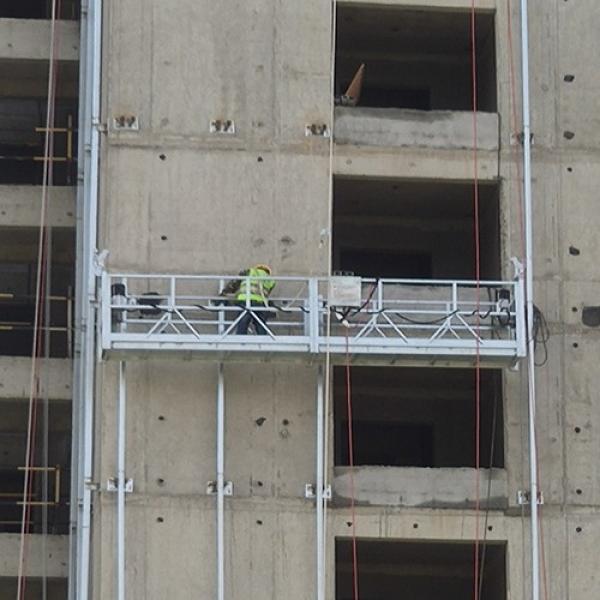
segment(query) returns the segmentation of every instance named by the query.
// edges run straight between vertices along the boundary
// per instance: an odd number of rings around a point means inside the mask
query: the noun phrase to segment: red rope
[[[353,577],[353,600],[359,600],[358,560],[357,553],[356,521],[355,498],[354,465],[353,421],[352,410],[351,368],[350,365],[349,336],[348,327],[346,327],[346,359],[345,370],[346,392],[347,416],[348,452],[350,483],[351,521],[352,525],[352,555],[353,567],[352,571]]]
[[[473,191],[474,226],[475,277],[476,281],[476,328],[475,391],[475,526],[474,559],[473,596],[474,600],[479,600],[479,564],[480,534],[480,414],[481,410],[480,385],[481,368],[480,359],[480,310],[481,300],[480,277],[480,245],[479,212],[478,165],[478,125],[477,120],[478,94],[476,30],[476,19],[475,0],[472,0],[470,20],[471,55],[472,102],[473,112],[473,178],[474,182]]]
[[[60,14],[61,0],[53,0],[52,11],[52,23],[54,43],[51,49],[50,64],[51,79],[49,79],[48,96],[48,105],[46,123],[42,189],[42,203],[39,235],[38,240],[38,255],[36,281],[36,296],[32,353],[31,385],[27,431],[28,442],[25,459],[21,532],[21,545],[17,592],[18,600],[25,600],[27,581],[26,569],[28,552],[27,536],[30,532],[31,513],[32,509],[31,500],[33,492],[34,474],[31,468],[35,463],[36,450],[37,406],[40,393],[40,359],[43,355],[44,335],[50,335],[49,331],[44,332],[45,326],[45,302],[49,285],[46,268],[49,250],[49,239],[46,221],[46,208],[48,201],[48,188],[53,182],[52,172],[54,151],[55,96],[58,76],[57,71],[58,49],[60,42],[60,29],[56,27],[57,15]]]

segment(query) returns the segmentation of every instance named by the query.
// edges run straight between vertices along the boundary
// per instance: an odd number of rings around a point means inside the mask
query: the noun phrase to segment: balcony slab
[[[51,52],[50,46],[51,30],[50,20],[18,19],[0,19],[0,59],[25,60],[49,60]],[[79,23],[75,21],[59,21],[57,27],[57,34],[59,41],[58,60],[63,61],[77,61],[79,57]]]

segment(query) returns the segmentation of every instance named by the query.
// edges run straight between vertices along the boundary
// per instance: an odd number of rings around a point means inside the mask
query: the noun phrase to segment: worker
[[[273,273],[269,265],[259,264],[251,268],[242,271],[238,274],[246,278],[231,281],[226,285],[221,294],[236,294],[236,303],[244,312],[239,320],[236,331],[237,335],[246,335],[252,326],[256,334],[263,335],[268,333],[267,328],[264,326],[272,315],[269,306],[269,297],[276,284],[273,280],[267,278]]]

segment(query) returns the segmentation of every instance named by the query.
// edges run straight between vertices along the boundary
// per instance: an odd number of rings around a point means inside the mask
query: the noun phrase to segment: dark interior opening
[[[341,100],[361,64],[365,65],[362,89],[357,105],[365,107],[418,109],[423,110],[472,110],[471,16],[469,11],[412,10],[400,7],[339,6],[337,14],[336,68],[336,99]],[[478,79],[478,111],[497,112],[494,13],[479,11],[476,16],[476,43]]]
[[[48,434],[47,465],[53,469],[46,471],[32,471],[30,478],[30,498],[33,503],[48,502],[47,508],[36,504],[32,506],[26,528],[27,533],[43,533],[44,510],[47,511],[47,531],[51,534],[68,534],[69,528],[70,462],[71,458],[71,412],[69,403],[52,401],[48,405]],[[3,401],[0,405],[2,412],[2,422],[0,426],[0,533],[17,533],[21,532],[22,510],[22,500],[24,488],[24,470],[27,442],[28,404],[20,401]],[[33,446],[35,450],[31,466],[36,467],[44,467],[46,451],[44,447],[44,408],[41,400],[37,409],[36,427]]]
[[[45,597],[48,600],[67,600],[68,596],[68,582],[66,578],[46,578],[46,596],[43,595],[44,584],[41,578],[31,577],[28,576],[25,588],[24,600],[38,600]],[[0,577],[0,600],[13,600],[17,597],[18,587],[17,577]]]
[[[38,231],[21,227],[0,229],[0,355],[19,356],[32,356],[37,276]],[[45,352],[47,338],[49,346],[49,356],[55,358],[63,358],[72,356],[72,340],[71,331],[73,310],[74,274],[74,234],[73,230],[54,228],[51,233],[52,247],[49,273],[50,284],[47,290],[48,302],[49,322],[44,321],[39,348],[43,356]],[[44,302],[44,319],[46,319],[46,310]]]
[[[426,375],[422,369],[405,367],[351,367],[354,462],[355,466],[384,466],[441,468],[475,467],[475,373],[474,369],[428,368]],[[482,468],[504,468],[504,459],[502,381],[501,372],[497,370],[485,370],[480,373],[481,378],[480,389],[480,459]],[[349,466],[348,421],[345,367],[335,367],[334,372],[335,466]]]
[[[3,0],[0,4],[0,18],[33,19],[50,19],[52,15],[52,0]],[[57,18],[65,20],[74,20],[79,18],[80,10],[80,0],[61,0],[57,5]]]
[[[36,129],[44,129],[46,122],[46,100],[42,98],[0,98],[0,184],[15,184],[40,185],[43,181],[43,173],[45,142],[45,133]],[[58,130],[53,135],[53,158],[49,176],[52,185],[74,185],[76,181],[77,123],[77,100],[58,99],[56,103],[54,128]]]
[[[442,542],[381,540],[359,539],[357,543],[358,575],[361,600],[395,600],[400,597],[416,600],[463,600],[473,595],[473,578],[474,546],[472,542]],[[502,542],[486,542],[479,545],[479,564],[483,565],[481,600],[506,600],[506,544]],[[336,543],[336,600],[353,600],[353,557],[351,540],[337,538]]]
[[[443,279],[475,279],[474,204],[473,184],[386,179],[345,178],[336,177],[334,184],[333,230],[333,268],[337,271],[351,272],[364,277]],[[479,184],[480,274],[481,279],[500,279],[499,203],[498,186],[493,184]]]

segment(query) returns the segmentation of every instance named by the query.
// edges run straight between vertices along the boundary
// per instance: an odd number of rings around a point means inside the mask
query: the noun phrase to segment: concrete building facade
[[[27,547],[27,598],[122,598],[218,598],[216,469],[219,363],[224,381],[224,478],[233,488],[224,500],[224,598],[318,598],[319,548],[314,497],[318,481],[317,433],[324,424],[325,526],[323,536],[324,599],[353,599],[353,535],[357,551],[359,598],[462,598],[473,593],[474,571],[479,569],[482,600],[518,600],[532,597],[529,507],[518,502],[518,493],[529,491],[527,372],[525,360],[482,360],[478,377],[472,356],[351,357],[351,419],[348,414],[345,356],[304,353],[285,359],[261,347],[245,352],[105,351],[101,288],[87,305],[98,317],[91,371],[82,360],[82,298],[72,298],[88,256],[82,256],[90,140],[81,138],[79,162],[67,152],[92,126],[84,92],[92,64],[78,33],[95,11],[102,16],[100,120],[92,125],[99,139],[97,246],[107,273],[237,276],[241,268],[268,262],[275,276],[328,277],[334,272],[351,272],[363,278],[474,281],[512,281],[512,257],[523,258],[519,2],[476,0],[477,130],[473,136],[471,0],[259,0],[252,2],[108,0],[63,4],[59,30],[57,106],[55,152],[66,159],[54,169],[46,221],[52,232],[51,291],[57,298],[38,411],[50,434],[32,462],[56,467],[36,483],[36,494],[58,500],[36,510],[22,537],[19,504],[29,408],[32,329],[14,324],[30,322],[34,295],[41,188],[38,156],[51,48],[49,14],[43,1],[37,9],[9,8],[0,13],[2,160],[0,188],[0,250],[5,328],[0,333],[1,466],[5,485],[0,541],[0,598],[15,598],[23,539]],[[544,598],[585,599],[600,589],[595,541],[600,538],[599,409],[595,401],[597,328],[596,189],[600,177],[595,63],[600,12],[593,1],[531,0],[529,6],[533,149],[534,300],[538,309],[537,443],[541,489],[541,587]],[[124,580],[119,573],[117,495],[108,484],[118,484],[119,374],[126,365],[125,477],[134,487],[124,495]],[[362,93],[357,105],[339,100],[362,63],[365,67]],[[90,498],[89,579],[82,565],[82,510]],[[84,414],[88,417],[91,478],[84,480]],[[319,420],[318,373],[324,372],[325,416]],[[94,387],[83,395],[82,372]],[[433,302],[440,292],[433,283],[427,287]],[[480,388],[479,420],[476,416],[476,381]],[[279,313],[273,327],[282,327],[287,315]],[[475,180],[479,220],[474,220]]]

